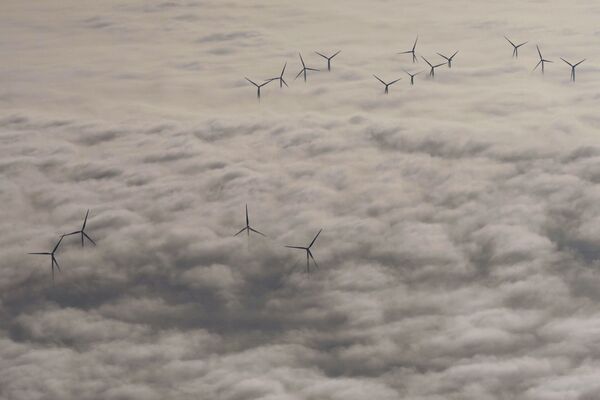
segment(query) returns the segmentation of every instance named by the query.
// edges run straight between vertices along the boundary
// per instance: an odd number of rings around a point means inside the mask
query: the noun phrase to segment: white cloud
[[[355,399],[592,399],[598,396],[598,292],[600,191],[597,187],[600,158],[596,104],[600,82],[594,56],[598,6],[594,3],[482,2],[374,2],[161,2],[139,5],[114,0],[86,6],[7,2],[0,18],[0,49],[7,56],[0,67],[0,178],[0,399]],[[418,32],[420,56],[460,49],[451,70],[439,69],[434,81],[420,74],[412,88],[403,69],[423,70],[395,52],[407,49]],[[52,285],[48,259],[25,253],[50,250],[60,234],[79,229],[86,209],[91,209],[88,232],[99,245],[82,248],[76,237],[67,237],[56,255],[62,268]],[[314,51],[338,51],[331,73],[311,73],[307,83],[292,78],[299,71],[298,50],[310,66],[326,67]],[[260,105],[244,79],[274,78],[287,60],[287,87],[265,86]],[[304,254],[282,246],[308,244],[320,228],[324,230],[312,250],[320,268],[306,277]],[[232,236],[244,226],[244,204],[249,205],[251,225],[268,236]],[[586,58],[573,85],[560,58]],[[536,42],[553,62],[544,75],[530,72],[537,61]],[[531,42],[521,49],[519,60],[512,60],[503,34]],[[372,74],[403,78],[385,95]]]

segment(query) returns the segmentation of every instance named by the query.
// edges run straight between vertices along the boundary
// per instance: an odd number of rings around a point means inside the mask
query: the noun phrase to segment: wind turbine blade
[[[426,57],[421,56],[422,59],[431,67],[433,67],[431,63],[426,59],[424,58]]]
[[[61,236],[58,242],[55,246],[52,252],[52,253],[56,252],[56,251],[58,248],[64,237],[64,235],[61,235]]]
[[[83,234],[95,247],[96,245],[95,241],[88,236],[84,231]]]
[[[560,59],[570,66],[572,67],[574,66],[563,58],[561,56]]]
[[[579,65],[585,61],[587,59],[584,59],[574,65],[575,67]]]
[[[532,71],[532,72],[536,70],[538,66],[542,63],[542,60],[540,60],[536,65]]]
[[[302,69],[296,76],[294,79],[296,80],[304,71],[304,69]]]
[[[61,271],[60,265],[59,264],[57,260],[55,260],[57,259],[53,257],[52,260],[55,264],[58,270]]]
[[[77,231],[76,231],[66,234],[62,235],[64,236],[68,236],[80,233],[83,231],[81,230]]]
[[[281,79],[282,83],[287,87],[289,87],[285,80]]]
[[[286,61],[280,75],[280,77],[283,77],[287,64],[287,61]]]
[[[294,246],[290,246],[287,245],[283,247],[298,249],[306,250],[306,248],[304,247]]]
[[[393,84],[399,81],[400,80],[402,79],[400,78],[398,79],[397,79],[389,83],[388,86]]]
[[[459,50],[455,52],[450,58],[451,59],[455,57],[453,56],[456,56],[459,52]]]
[[[418,35],[417,35],[414,43],[412,48],[412,52],[414,52],[415,51],[418,40]]]
[[[540,59],[543,59],[541,52],[538,45],[536,45],[536,46]]]
[[[440,53],[437,53],[437,54],[447,60],[449,60],[449,58]]]
[[[311,253],[309,249],[308,253],[310,257],[313,261],[313,262],[317,268],[320,268],[313,255],[312,256],[312,251]]]
[[[509,39],[505,36],[503,37],[514,47],[516,47],[514,43]]]
[[[329,59],[332,59],[339,54],[342,50],[340,50],[338,51],[332,55]]]
[[[300,53],[299,52],[299,56],[303,67],[305,67],[305,64],[302,57]]]
[[[307,66],[306,70],[315,71],[321,71],[318,69],[312,68],[308,68]]]
[[[523,46],[523,45],[528,43],[528,41],[527,41],[525,42],[524,42],[516,46],[516,47],[520,47]]]
[[[245,210],[246,222],[246,226],[249,226],[249,223],[248,208],[246,203]]]
[[[254,232],[263,236],[266,237],[266,235],[250,227],[249,229]]]
[[[328,59],[328,57],[316,51],[315,52],[315,53],[326,59]]]
[[[313,245],[317,238],[320,234],[322,230],[323,229],[320,229],[308,247],[309,250],[312,245]]]
[[[248,78],[246,77],[244,78],[252,84],[258,87],[260,85],[258,85],[254,82]]]
[[[397,53],[399,54],[411,54],[414,52],[412,51],[406,51],[402,52]]]
[[[43,252],[32,252],[34,253],[29,253],[27,254],[36,255],[50,255],[53,253]]]
[[[383,84],[386,85],[386,83],[380,79],[380,78],[375,75],[373,75],[375,78]]]
[[[240,231],[233,235],[234,237],[238,235],[246,230],[246,226],[244,229],[243,227]]]
[[[83,225],[81,230],[83,231],[85,229],[89,213],[89,209],[88,209],[85,216]]]

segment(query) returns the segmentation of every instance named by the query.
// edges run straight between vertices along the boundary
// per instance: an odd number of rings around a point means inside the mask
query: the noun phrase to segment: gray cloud
[[[599,394],[598,312],[600,213],[598,122],[595,109],[599,82],[594,61],[595,5],[588,1],[558,12],[540,12],[537,2],[432,4],[412,1],[401,8],[391,2],[309,3],[163,2],[141,6],[114,1],[66,10],[12,3],[0,17],[0,47],[8,55],[0,71],[0,187],[0,399],[364,399],[594,399]],[[434,81],[420,74],[413,88],[402,69],[423,70],[396,53],[410,44],[418,31],[420,55],[461,49],[451,71],[440,69]],[[86,209],[91,209],[88,232],[99,245],[82,248],[76,237],[67,237],[57,254],[62,270],[51,284],[49,260],[25,253],[51,249],[60,234],[79,229]],[[536,61],[535,42],[550,59],[587,57],[575,85],[568,82],[568,69],[557,62],[549,66],[545,76],[530,72]],[[312,73],[307,83],[294,79],[300,50],[310,66],[326,67],[314,52],[342,49],[330,73]],[[278,73],[286,60],[289,89],[268,84],[259,103],[243,78],[266,79]],[[324,229],[313,250],[320,268],[307,277],[304,255],[282,246],[307,244],[320,228]],[[268,236],[233,236],[244,224],[244,204],[249,203],[251,224]],[[531,41],[512,61],[503,34]],[[403,78],[386,97],[372,73]]]

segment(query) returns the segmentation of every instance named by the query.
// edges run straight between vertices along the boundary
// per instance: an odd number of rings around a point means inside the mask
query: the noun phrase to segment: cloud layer
[[[0,66],[0,254],[0,399],[364,399],[594,399],[600,397],[600,313],[597,308],[600,279],[600,146],[596,105],[600,74],[593,61],[597,6],[589,0],[567,8],[558,2],[455,3],[425,2],[330,3],[112,2],[67,8],[14,1],[0,16],[0,51],[13,55]],[[459,51],[451,70],[439,69],[433,82],[420,74],[412,88],[403,69],[422,70],[395,52],[408,49],[418,32],[420,55]],[[78,229],[89,207],[88,233],[99,245],[82,248],[75,237],[67,238],[57,254],[62,270],[52,285],[48,260],[25,253],[50,250],[60,234]],[[543,77],[530,71],[537,61],[534,43],[539,43],[548,59],[588,57],[571,85],[567,66],[554,62]],[[309,65],[326,66],[312,51],[338,51],[331,73],[310,74],[307,84],[292,77],[298,72],[297,52],[301,50]],[[276,76],[287,60],[289,89],[266,86],[260,105],[244,76],[259,80]],[[320,228],[324,229],[313,250],[320,268],[306,277],[303,255],[282,245],[306,245]],[[248,203],[251,224],[269,237],[232,235],[244,226],[244,204]],[[514,61],[503,34],[531,41]],[[386,97],[373,72],[387,80],[402,77]]]

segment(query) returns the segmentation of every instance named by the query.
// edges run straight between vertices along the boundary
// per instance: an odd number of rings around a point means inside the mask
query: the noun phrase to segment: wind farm
[[[34,2],[6,0],[0,13],[3,61],[0,67],[0,289],[0,398],[15,400],[181,400],[202,399],[237,400],[440,400],[589,400],[599,398],[597,345],[599,272],[600,146],[598,131],[597,5],[588,0],[566,5],[556,0],[514,2],[363,2],[175,1]]]

